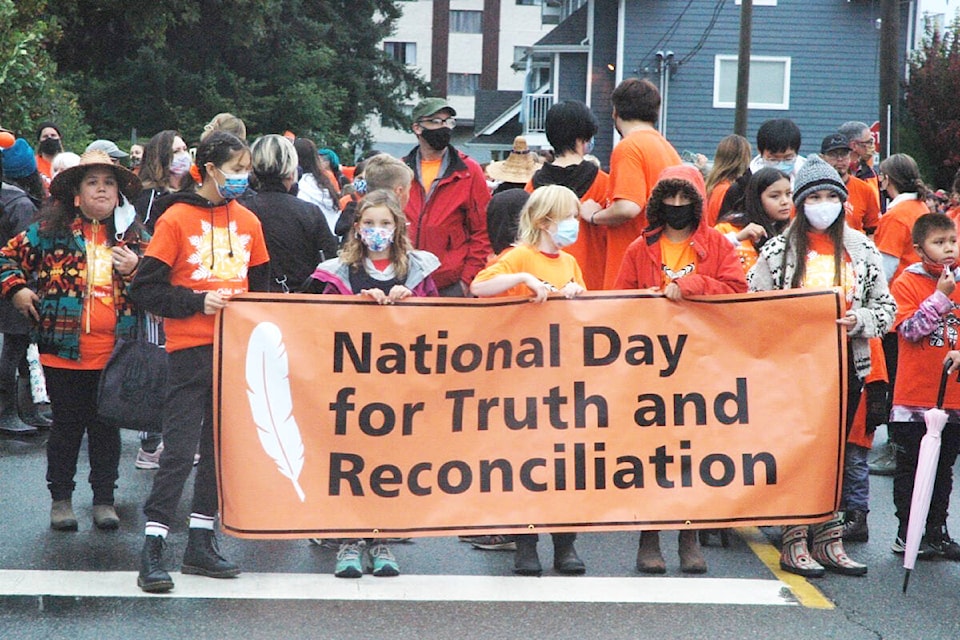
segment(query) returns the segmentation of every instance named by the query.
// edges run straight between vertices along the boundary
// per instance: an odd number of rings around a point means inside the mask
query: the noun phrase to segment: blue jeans
[[[869,470],[867,461],[869,449],[848,442],[845,449],[841,505],[841,509],[845,511],[854,510],[868,511],[869,497]]]

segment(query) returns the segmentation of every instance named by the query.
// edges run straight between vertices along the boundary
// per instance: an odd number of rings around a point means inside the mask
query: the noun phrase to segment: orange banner
[[[222,526],[229,534],[253,538],[417,536],[480,532],[593,531],[652,528],[715,527],[822,521],[837,508],[842,472],[846,338],[834,321],[843,314],[838,294],[831,290],[800,291],[708,297],[676,303],[648,294],[600,293],[536,304],[517,298],[493,300],[420,299],[383,307],[358,297],[252,294],[235,297],[218,320],[216,341],[215,432]]]

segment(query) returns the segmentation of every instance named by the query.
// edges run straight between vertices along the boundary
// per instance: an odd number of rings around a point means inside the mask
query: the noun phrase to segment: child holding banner
[[[576,242],[579,231],[579,200],[573,191],[561,185],[549,185],[535,189],[520,213],[518,244],[502,255],[497,261],[480,272],[471,286],[471,293],[479,298],[503,295],[533,295],[535,302],[544,302],[551,292],[561,292],[567,298],[573,298],[586,290],[581,269],[575,258],[561,249]]]
[[[652,191],[647,207],[648,228],[627,249],[615,283],[614,289],[650,289],[663,293],[669,300],[678,301],[689,295],[743,293],[747,288],[743,270],[732,245],[722,234],[709,226],[703,213],[706,191],[702,174],[691,165],[679,165],[664,169]],[[637,570],[644,573],[663,574],[667,569],[660,549],[659,531],[643,531],[640,538],[636,561]],[[707,565],[701,551],[695,530],[684,530],[679,532],[679,551],[681,571],[685,573],[706,573]]]
[[[164,325],[170,365],[162,431],[164,443],[152,489],[143,509],[147,520],[137,585],[146,592],[169,592],[175,585],[162,564],[162,553],[170,524],[176,522],[177,507],[185,484],[194,467],[194,457],[199,447],[187,544],[180,572],[216,578],[236,577],[240,572],[239,567],[219,554],[214,529],[218,508],[213,426],[213,341],[216,313],[226,306],[231,295],[269,289],[269,257],[259,219],[250,211],[234,200],[246,191],[251,164],[250,151],[244,142],[228,132],[216,131],[208,135],[197,148],[196,165],[202,185],[194,192],[181,192],[170,196],[172,204],[156,223],[155,232],[131,286],[130,295],[141,308],[166,319]]]
[[[345,242],[339,257],[321,263],[304,286],[304,293],[352,295],[364,295],[384,306],[413,296],[439,296],[430,274],[440,266],[438,258],[429,252],[413,249],[406,231],[406,218],[396,194],[386,189],[379,189],[366,194],[357,208],[353,231]],[[334,575],[343,578],[361,578],[365,569],[377,577],[399,576],[399,565],[384,540],[343,540],[339,547]]]
[[[532,295],[536,302],[544,302],[551,292],[561,292],[567,298],[572,298],[586,291],[581,270],[575,258],[561,249],[576,242],[579,229],[578,215],[580,202],[575,192],[561,185],[549,185],[535,189],[520,212],[518,237],[520,242],[500,256],[499,260],[478,273],[471,286],[471,292],[478,297],[510,295]],[[553,533],[554,567],[561,574],[578,575],[585,573],[585,566],[574,548],[576,533]],[[537,551],[538,534],[522,534],[516,536],[515,572],[520,575],[541,575],[542,568]]]
[[[926,431],[924,411],[936,406],[939,375],[946,357],[956,369],[955,350],[958,340],[960,293],[956,286],[954,266],[958,256],[956,225],[950,218],[941,214],[924,214],[917,219],[912,230],[913,246],[923,261],[906,267],[891,285],[891,291],[898,303],[896,326],[898,337],[898,375],[895,382],[889,430],[896,452],[896,469],[893,479],[893,494],[899,525],[897,537],[892,548],[894,553],[903,554],[921,440]],[[960,546],[949,536],[946,521],[953,478],[952,467],[960,451],[960,386],[951,380],[948,384],[942,407],[950,417],[942,433],[939,461],[929,512],[919,552],[920,557],[941,556],[951,560],[960,560]]]
[[[768,241],[761,250],[757,263],[747,275],[751,291],[761,291],[808,287],[842,286],[848,311],[836,322],[847,330],[849,361],[853,363],[848,372],[846,425],[848,432],[859,403],[864,378],[871,372],[870,338],[880,337],[891,327],[896,313],[896,303],[888,291],[880,254],[868,237],[846,226],[842,206],[847,197],[846,188],[838,173],[818,156],[811,156],[797,174],[794,183],[794,202],[797,215],[783,234]],[[849,558],[843,547],[843,521],[835,515],[827,522],[813,526],[813,548],[807,548],[808,528],[804,525],[783,527],[780,566],[786,571],[808,577],[820,577],[828,570],[847,575],[865,576],[868,567]]]

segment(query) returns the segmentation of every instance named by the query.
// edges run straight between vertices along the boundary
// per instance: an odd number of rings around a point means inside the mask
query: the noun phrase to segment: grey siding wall
[[[870,123],[878,118],[878,32],[874,23],[879,16],[879,3],[841,0],[780,0],[777,7],[754,6],[752,55],[791,56],[790,110],[750,110],[747,136],[754,145],[757,128],[767,119],[789,117],[797,123],[803,135],[801,154],[818,153],[820,140],[843,122],[854,118]],[[669,92],[667,135],[678,151],[691,150],[712,156],[719,140],[733,131],[734,109],[713,107],[715,54],[738,55],[740,6],[728,0],[699,51],[693,51],[710,25],[716,1],[696,0],[683,12],[687,2],[664,2],[656,0],[631,0],[626,3],[624,76],[646,77],[659,86],[655,53],[659,50],[672,50],[677,61],[683,60],[672,79]],[[596,24],[604,24],[598,15]]]
[[[561,69],[557,89],[557,101],[573,100],[586,102],[587,73],[588,55],[584,53],[565,53],[559,55],[560,60],[559,64]]]

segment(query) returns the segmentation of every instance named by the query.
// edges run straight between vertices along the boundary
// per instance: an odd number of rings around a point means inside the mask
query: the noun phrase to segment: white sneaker
[[[146,452],[141,448],[139,448],[135,461],[135,468],[146,470],[154,470],[159,468],[159,461],[161,453],[163,449],[163,444],[162,441],[155,451],[151,453]]]

